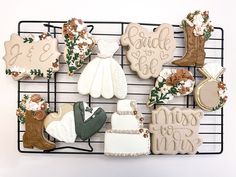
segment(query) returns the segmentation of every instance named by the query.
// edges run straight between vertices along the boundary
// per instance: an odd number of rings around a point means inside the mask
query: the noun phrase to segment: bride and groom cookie
[[[82,140],[87,140],[100,130],[103,126],[104,125],[107,118],[105,111],[101,108],[100,107],[96,107],[92,108],[93,107],[88,106],[88,104],[84,102],[78,102],[73,105],[69,104],[65,104],[60,107],[58,113],[51,113],[45,118],[44,122],[44,126],[47,133],[53,137],[61,141],[63,141],[67,143],[74,143],[77,137],[78,137]]]
[[[91,108],[87,103],[83,102],[78,102],[73,105],[69,104],[65,104],[60,107],[58,113],[54,113],[50,111],[48,103],[46,103],[46,100],[36,93],[32,95],[24,95],[22,99],[19,104],[19,108],[17,109],[16,114],[20,122],[25,125],[25,131],[23,135],[23,146],[26,148],[37,148],[43,150],[51,150],[56,148],[56,144],[45,137],[44,130],[50,135],[60,141],[63,141],[67,143],[74,143],[77,137],[84,141],[91,137],[101,129],[106,121],[107,117],[106,113],[102,108],[98,107]]]

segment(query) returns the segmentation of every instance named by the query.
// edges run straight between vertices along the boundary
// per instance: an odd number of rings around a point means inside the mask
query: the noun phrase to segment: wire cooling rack
[[[51,110],[57,111],[60,105],[64,103],[73,103],[79,101],[86,101],[91,107],[100,106],[105,110],[108,116],[107,122],[101,130],[87,141],[76,139],[76,142],[72,144],[61,142],[51,137],[45,133],[48,139],[56,143],[56,149],[49,151],[43,151],[36,149],[27,149],[23,147],[22,137],[25,130],[25,127],[18,122],[18,150],[23,153],[51,153],[74,154],[103,154],[104,142],[104,134],[106,129],[110,129],[111,125],[110,117],[113,112],[116,112],[117,99],[115,98],[107,100],[102,98],[96,99],[78,94],[77,89],[77,82],[79,77],[85,66],[74,74],[74,76],[68,76],[66,65],[62,55],[60,58],[60,71],[56,73],[52,79],[48,80],[41,78],[37,78],[34,80],[24,80],[18,81],[18,104],[24,94],[32,94],[37,93],[42,95],[47,100],[50,105]],[[146,102],[150,91],[154,84],[154,79],[143,80],[139,79],[136,73],[130,70],[128,62],[125,55],[126,51],[121,45],[114,57],[117,62],[119,62],[124,70],[127,79],[128,87],[128,92],[127,99],[133,99],[137,100],[139,110],[143,113],[145,120],[145,126],[147,127],[151,120],[151,109],[146,107]],[[204,142],[199,148],[197,154],[219,154],[223,152],[223,109],[213,112],[205,112],[204,117],[201,121],[200,128],[200,136]],[[43,32],[50,32],[54,37],[58,39],[59,45],[59,49],[63,54],[64,44],[61,27],[67,21],[20,21],[18,25],[18,34],[22,36],[35,35],[39,35]],[[96,39],[106,39],[118,41],[129,22],[109,22],[87,21],[86,24],[91,28],[91,32]],[[216,27],[211,37],[206,43],[205,48],[206,54],[206,58],[205,62],[219,62],[223,67],[223,57],[224,45],[223,47],[224,36],[223,29],[219,27]],[[184,97],[176,97],[165,106],[170,107],[193,108],[197,107],[192,94]],[[179,58],[184,55],[185,47],[183,30],[177,25],[173,25],[175,33],[174,34],[177,46],[174,54],[175,58]],[[197,71],[196,67],[180,67],[170,64],[163,66],[165,67],[171,67],[186,68],[192,72],[197,83],[202,77]],[[151,31],[160,24],[155,24],[139,23]],[[91,60],[95,57],[97,52],[95,50],[94,52],[87,61]],[[223,80],[223,76],[219,79]]]

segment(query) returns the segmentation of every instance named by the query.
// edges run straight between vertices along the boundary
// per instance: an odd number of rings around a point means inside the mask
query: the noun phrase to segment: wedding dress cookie
[[[97,98],[101,96],[107,99],[109,99],[115,96],[118,98],[123,99],[127,96],[127,85],[126,78],[124,72],[118,62],[115,61],[112,57],[119,47],[118,43],[112,43],[100,40],[98,42],[98,48],[100,52],[97,57],[90,62],[86,67],[82,73],[78,81],[78,92],[83,95],[90,94],[93,98]]]

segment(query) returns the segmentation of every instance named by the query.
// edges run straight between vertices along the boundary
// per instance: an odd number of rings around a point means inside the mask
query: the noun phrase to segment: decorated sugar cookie
[[[9,41],[5,41],[5,55],[3,58],[6,63],[6,74],[11,75],[13,79],[18,80],[28,77],[33,79],[37,76],[44,77],[50,79],[53,75],[53,73],[59,70],[59,58],[60,54],[57,48],[57,43],[58,45],[57,39],[53,38],[48,33],[44,33],[37,38],[32,36],[24,38],[16,34],[12,34]]]
[[[78,136],[83,140],[85,140],[89,138],[99,131],[103,126],[105,123],[107,118],[106,113],[102,108],[98,107],[93,107],[95,108],[90,107],[84,102],[78,102],[74,104],[74,111],[75,121],[75,125],[77,136]]]
[[[186,51],[182,59],[179,59],[172,62],[174,64],[175,64],[179,66],[197,66],[202,67],[204,64],[205,56],[204,45],[205,47],[205,42],[209,39],[214,28],[213,27],[210,23],[209,16],[209,12],[207,11],[202,12],[200,11],[196,11],[188,14],[186,18],[182,21],[181,27],[183,28],[185,36],[185,49]]]
[[[102,108],[98,107],[91,108],[84,102],[78,102],[73,105],[67,104],[65,104],[60,107],[58,113],[52,113],[47,116],[44,122],[44,125],[47,132],[49,134],[53,137],[61,141],[63,141],[67,143],[71,143],[75,142],[77,135],[80,139],[84,140],[88,139],[100,130],[105,123],[107,117],[105,112]]]
[[[77,136],[75,130],[74,113],[73,109],[73,105],[69,104],[63,104],[59,109],[58,113],[51,113],[45,118],[44,122],[44,126],[47,133],[53,137],[61,141],[63,141],[67,143],[74,143]]]
[[[228,98],[226,85],[222,82],[217,79],[222,75],[225,70],[225,68],[221,67],[219,64],[215,63],[209,63],[204,65],[204,67],[198,69],[201,74],[205,77],[202,81],[199,82],[195,89],[195,100],[199,107],[207,111],[214,111],[219,109],[223,107]]]
[[[143,127],[144,119],[141,113],[137,109],[137,104],[135,100],[119,100],[117,104],[117,112],[113,113],[111,119],[111,129],[106,131],[105,136],[104,146],[104,151],[105,155],[118,156],[131,156],[148,155],[150,152],[150,137],[149,130]]]
[[[155,86],[151,91],[149,97],[147,104],[148,106],[152,106],[156,104],[166,103],[174,98],[174,96],[182,96],[190,94],[193,90],[195,82],[193,76],[191,72],[185,69],[170,69],[164,68],[160,73],[156,81]]]
[[[117,42],[110,42],[102,40],[98,40],[98,48],[100,52],[97,57],[90,62],[85,68],[82,73],[78,81],[78,92],[83,95],[90,94],[93,98],[97,98],[101,96],[107,99],[109,99],[115,96],[120,99],[124,99],[127,94],[127,84],[126,77],[123,70],[117,61],[113,57],[114,53],[118,50],[119,46]]]
[[[32,96],[25,95],[21,101],[16,113],[18,117],[20,122],[25,125],[25,132],[23,135],[23,146],[26,148],[31,148],[35,147],[42,150],[49,150],[55,148],[55,144],[52,142],[46,139],[43,132],[44,128],[43,126],[43,122],[49,111],[49,106],[46,102],[41,96],[37,94],[30,95]]]
[[[95,41],[92,36],[89,32],[85,23],[80,19],[72,18],[72,19],[67,22],[67,23],[63,25],[63,33],[65,41],[65,45],[66,45],[64,52],[64,57],[66,62],[68,66],[68,71],[69,75],[73,75],[75,71],[83,66],[85,59],[89,57],[92,53],[92,49],[95,45]]]
[[[162,24],[153,31],[155,32],[149,32],[139,24],[131,23],[126,28],[125,32],[121,38],[121,45],[129,47],[126,55],[131,64],[130,66],[132,70],[137,72],[138,76],[143,79],[147,79],[152,77],[156,78],[159,74],[162,68],[162,65],[169,62],[173,59],[173,54],[176,47],[176,43],[174,39],[174,34],[173,27],[168,24]]]
[[[199,130],[200,120],[203,116],[203,112],[198,109],[183,109],[175,108],[171,110],[163,106],[161,106],[156,109],[152,111],[152,122],[149,126],[150,132],[152,134],[151,147],[152,153],[157,154],[195,154],[198,148],[202,142],[199,136]]]

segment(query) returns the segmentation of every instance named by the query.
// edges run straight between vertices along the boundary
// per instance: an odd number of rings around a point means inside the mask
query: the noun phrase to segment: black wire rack
[[[65,62],[62,55],[60,58],[60,71],[54,74],[54,78],[49,80],[42,78],[37,78],[34,80],[24,80],[18,81],[18,104],[24,94],[32,94],[37,93],[42,95],[50,105],[51,110],[57,111],[58,107],[64,103],[73,103],[79,101],[85,101],[91,106],[100,106],[105,110],[108,116],[107,122],[101,130],[90,139],[83,141],[79,139],[76,139],[75,143],[70,144],[58,141],[45,133],[48,139],[56,143],[56,148],[50,151],[44,151],[36,149],[27,149],[23,147],[22,136],[25,131],[25,127],[18,122],[18,128],[17,132],[18,136],[18,151],[24,153],[46,153],[69,154],[104,154],[103,150],[104,144],[104,136],[105,130],[111,127],[111,123],[110,118],[112,113],[116,111],[116,107],[117,99],[115,98],[108,100],[102,98],[96,99],[92,98],[89,96],[82,96],[77,91],[77,81],[84,67],[75,73],[74,76],[68,76]],[[126,58],[126,50],[121,46],[114,56],[114,59],[119,62],[125,73],[128,85],[128,94],[127,99],[133,99],[137,100],[139,110],[143,113],[145,120],[145,126],[148,126],[151,120],[151,112],[152,110],[146,107],[146,102],[150,91],[154,84],[154,79],[144,80],[139,79],[136,73],[132,72],[129,68],[129,64]],[[214,112],[205,112],[204,117],[201,121],[199,133],[204,143],[199,148],[197,154],[219,154],[223,152],[223,119],[224,117],[223,108]],[[30,21],[20,21],[18,24],[18,34],[22,36],[33,35],[38,35],[44,32],[50,32],[54,37],[58,39],[59,50],[63,53],[64,43],[61,27],[67,21]],[[118,41],[129,22],[109,22],[87,21],[86,23],[95,38],[100,39],[100,38]],[[211,37],[206,43],[205,47],[206,55],[205,62],[219,62],[223,67],[224,37],[224,30],[220,27],[215,27]],[[176,97],[165,106],[172,107],[195,108],[197,106],[194,100],[193,94],[183,97]],[[183,30],[177,25],[173,25],[175,33],[176,47],[175,58],[181,58],[185,49]],[[198,72],[196,67],[180,67],[182,68],[186,68],[193,73],[196,83],[203,78]],[[139,23],[143,26],[151,31],[161,24]],[[96,55],[96,50],[94,52],[87,61],[92,60]],[[181,68],[171,64],[168,64],[163,67],[172,67]],[[219,78],[223,81],[223,75]]]

